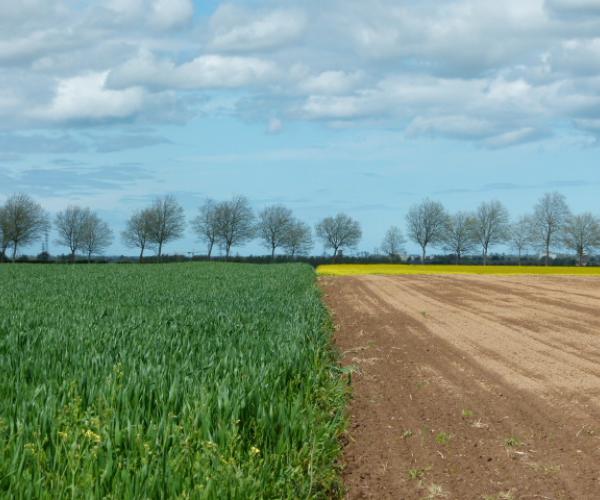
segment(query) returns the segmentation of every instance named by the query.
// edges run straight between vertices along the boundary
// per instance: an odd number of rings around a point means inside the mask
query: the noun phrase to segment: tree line
[[[409,239],[421,248],[421,261],[425,262],[429,248],[440,249],[453,255],[457,264],[465,256],[480,252],[485,266],[491,249],[499,245],[508,245],[517,253],[519,264],[523,255],[531,249],[541,252],[548,266],[552,251],[564,249],[575,253],[581,266],[586,258],[600,247],[600,219],[589,212],[572,214],[562,194],[554,192],[543,195],[528,214],[511,221],[507,208],[498,200],[484,201],[473,211],[448,212],[440,202],[426,199],[410,208],[406,216],[406,233]],[[239,195],[223,201],[208,199],[199,207],[196,215],[188,224],[182,207],[172,195],[155,198],[147,207],[132,213],[119,237],[125,245],[138,250],[139,260],[143,260],[145,251],[153,250],[160,262],[165,245],[181,238],[188,227],[206,244],[208,259],[218,246],[228,259],[232,249],[258,237],[273,259],[279,251],[291,257],[308,255],[314,245],[312,228],[296,217],[290,209],[280,204],[268,206],[255,214],[247,198]],[[91,261],[93,255],[100,255],[115,241],[111,227],[90,208],[72,205],[57,213],[53,220],[41,206],[26,194],[14,194],[0,208],[0,260],[10,259],[15,262],[18,250],[48,235],[53,226],[57,244],[67,249],[73,262],[79,254]],[[347,214],[341,213],[321,220],[314,228],[314,235],[336,257],[358,245],[362,236],[361,224]],[[402,258],[406,241],[401,227],[393,226],[388,229],[378,250],[393,260]]]
[[[485,266],[491,248],[502,244],[510,246],[517,254],[519,265],[525,252],[532,249],[543,254],[545,266],[549,264],[551,252],[563,250],[574,252],[580,265],[584,264],[585,259],[600,247],[600,219],[589,212],[578,214],[571,213],[564,196],[556,192],[544,194],[536,203],[531,213],[511,221],[507,208],[498,199],[481,203],[475,211],[449,214],[439,202],[426,200],[412,207],[406,217],[409,238],[421,247],[421,260],[424,261],[429,246],[440,248],[454,255],[456,264],[465,255],[479,251]],[[388,253],[392,253],[392,241],[397,247],[401,236],[397,230],[389,230],[383,243]]]

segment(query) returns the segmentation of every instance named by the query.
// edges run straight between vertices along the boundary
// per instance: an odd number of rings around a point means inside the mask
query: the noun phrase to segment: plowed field
[[[336,339],[346,365],[353,365],[351,418],[344,458],[344,476],[349,498],[552,499],[600,499],[600,279],[596,277],[537,276],[415,275],[411,276],[369,276],[323,277],[319,278],[338,327]]]

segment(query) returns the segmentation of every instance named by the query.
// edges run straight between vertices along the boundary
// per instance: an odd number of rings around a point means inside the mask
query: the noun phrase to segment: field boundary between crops
[[[467,265],[423,265],[401,264],[332,264],[332,265],[319,265],[316,270],[317,274],[323,276],[348,276],[371,275],[478,275],[535,275],[600,276],[600,267],[579,267],[571,266],[567,267],[551,266],[489,266]]]

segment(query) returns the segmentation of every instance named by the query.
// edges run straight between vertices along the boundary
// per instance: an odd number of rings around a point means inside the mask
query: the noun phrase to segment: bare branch
[[[397,259],[405,251],[403,246],[406,242],[404,237],[400,228],[396,226],[391,226],[386,233],[382,242],[381,246],[381,250],[392,259]]]
[[[360,225],[357,221],[345,214],[340,213],[333,217],[328,217],[322,220],[316,227],[316,234],[323,242],[326,248],[331,248],[333,251],[333,258],[337,257],[340,250],[344,248],[354,248],[359,242],[362,236]]]
[[[426,199],[419,204],[412,207],[407,214],[408,234],[410,239],[421,246],[422,252],[421,259],[422,263],[425,261],[427,245],[435,245],[443,241],[448,221],[448,216],[442,204],[437,202]]]
[[[556,244],[561,242],[562,231],[570,214],[564,195],[557,192],[547,193],[539,200],[534,209],[533,215],[531,218],[531,239],[534,244],[543,249],[545,257],[545,265],[549,265],[549,259],[550,251]]]

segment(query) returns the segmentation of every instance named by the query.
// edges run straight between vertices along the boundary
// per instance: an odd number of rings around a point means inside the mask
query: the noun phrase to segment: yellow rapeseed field
[[[508,275],[524,274],[533,275],[600,275],[600,267],[567,267],[551,266],[547,267],[539,266],[486,266],[464,265],[419,265],[397,264],[335,264],[318,266],[317,271],[318,275],[333,276],[370,275],[398,275],[431,274],[475,274]]]

